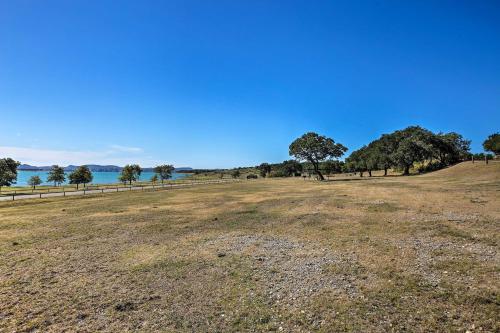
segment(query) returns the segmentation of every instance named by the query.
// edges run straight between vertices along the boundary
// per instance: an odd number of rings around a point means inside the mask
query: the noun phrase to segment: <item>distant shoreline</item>
[[[48,175],[50,172],[50,170],[32,170],[34,169],[26,170],[18,170],[18,174],[17,181],[15,186],[28,186],[29,180],[32,176],[39,176],[42,180],[42,185],[50,186],[52,182],[47,182]],[[106,171],[92,171],[93,179],[91,183],[94,184],[111,184],[120,183],[119,178],[121,171],[113,171],[110,170]],[[156,174],[153,170],[144,169],[137,181],[144,182],[149,182],[151,178]],[[189,173],[174,171],[172,174],[172,180],[188,177]],[[65,184],[69,183],[68,176],[74,170],[65,170],[66,179]]]

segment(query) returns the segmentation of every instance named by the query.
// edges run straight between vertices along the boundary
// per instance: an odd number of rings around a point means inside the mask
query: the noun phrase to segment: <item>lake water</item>
[[[40,177],[42,181],[42,185],[53,185],[53,183],[47,183],[48,171],[34,171],[18,170],[17,183],[12,186],[27,186],[29,178],[36,175]],[[118,183],[119,172],[92,172],[93,176],[92,184],[105,184]],[[154,174],[153,172],[142,172],[140,178],[141,181],[149,181]],[[172,175],[173,180],[182,178],[186,176],[186,174],[179,173],[173,172]],[[64,184],[68,184],[68,178],[69,174],[67,171],[66,176],[66,181]]]

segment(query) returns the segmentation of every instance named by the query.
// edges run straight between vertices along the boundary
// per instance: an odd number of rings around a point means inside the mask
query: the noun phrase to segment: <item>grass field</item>
[[[72,197],[0,203],[0,331],[38,332],[56,331],[182,331],[191,332],[264,331],[449,332],[498,332],[500,328],[500,261],[499,248],[500,226],[500,163],[466,163],[430,174],[407,177],[337,177],[327,182],[298,179],[269,179],[156,192],[129,192],[83,197]]]

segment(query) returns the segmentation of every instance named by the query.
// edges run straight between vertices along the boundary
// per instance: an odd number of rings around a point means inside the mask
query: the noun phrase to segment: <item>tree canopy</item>
[[[158,176],[159,175],[155,174],[150,178],[150,180],[153,184],[157,182],[158,180]]]
[[[174,170],[175,169],[173,165],[159,165],[154,168],[154,172],[160,177],[162,184],[164,180],[169,179],[172,177],[172,173]]]
[[[48,175],[47,181],[50,182],[54,182],[54,186],[56,186],[62,184],[66,179],[64,168],[57,165],[53,165]]]
[[[309,132],[292,142],[289,148],[289,154],[300,161],[307,161],[312,164],[315,174],[317,174],[320,180],[324,180],[324,177],[319,168],[319,163],[329,158],[340,158],[347,150],[347,148],[331,139],[313,132]]]
[[[403,170],[403,175],[408,175],[411,168],[417,163],[423,163],[427,161],[432,168],[440,168],[457,162],[468,157],[470,148],[470,141],[465,139],[459,133],[434,133],[428,130],[418,126],[411,126],[404,129],[383,135],[378,139],[373,141],[368,145],[361,148],[353,152],[346,160],[346,168],[350,171],[359,172],[361,177],[365,171],[371,176],[372,170],[384,170],[384,175],[387,175],[387,170],[392,167]]]
[[[21,164],[11,158],[3,158],[1,159],[0,160],[0,190],[2,186],[10,186],[17,181],[17,167]]]
[[[139,180],[140,174],[142,173],[142,169],[139,165],[135,164],[131,164],[133,165],[126,165],[123,168],[119,177],[120,182],[127,182],[131,185],[133,181],[135,181]]]
[[[93,180],[93,176],[90,170],[87,166],[80,166],[72,172],[69,176],[70,184],[76,184],[78,189],[79,184],[84,184],[89,183]]]
[[[271,171],[271,165],[267,163],[262,163],[257,167],[259,170],[261,177],[265,177],[269,175]]]
[[[36,187],[36,186],[40,185],[42,182],[41,178],[37,175],[33,176],[31,176],[28,181],[28,185],[32,186],[34,190]]]
[[[489,151],[495,154],[496,155],[500,155],[500,133],[495,133],[491,135],[483,142],[483,147],[485,151]]]

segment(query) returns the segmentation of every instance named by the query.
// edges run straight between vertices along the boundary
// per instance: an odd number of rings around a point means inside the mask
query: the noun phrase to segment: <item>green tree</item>
[[[90,170],[87,166],[81,166],[77,168],[69,175],[69,180],[70,184],[76,184],[77,186],[77,191],[79,187],[79,184],[84,184],[85,188],[85,184],[89,183],[93,180],[93,176]]]
[[[165,179],[169,179],[172,177],[172,173],[174,170],[175,169],[173,165],[159,165],[154,168],[154,172],[159,175],[162,185]]]
[[[54,186],[56,186],[62,184],[66,179],[64,168],[57,165],[53,165],[48,175],[47,182],[54,182]]]
[[[485,151],[489,151],[496,155],[496,156],[500,155],[500,133],[495,133],[491,135],[483,142],[483,147]]]
[[[403,170],[404,175],[408,175],[410,169],[416,163],[422,163],[420,170],[434,170],[441,167],[452,164],[469,157],[470,141],[465,139],[459,133],[441,133],[435,134],[430,131],[418,126],[411,126],[401,130],[396,131],[390,134],[384,134],[378,139],[351,154],[346,160],[346,170],[360,172],[361,177],[366,170],[371,177],[371,171],[383,169],[386,176],[389,167],[397,167]],[[439,163],[432,163],[435,158]],[[424,167],[425,161],[429,163]]]
[[[398,143],[398,147],[391,156],[391,157],[397,167],[403,169],[403,175],[409,175],[410,168],[417,162],[422,162],[432,157],[434,152],[432,144],[433,133],[418,126],[412,126],[403,130],[394,132],[392,135],[394,135],[395,139]]]
[[[392,167],[393,163],[391,156],[393,152],[397,149],[397,143],[391,135],[384,134],[377,140],[371,144],[371,148],[375,150],[375,154],[377,154],[378,168],[384,170],[384,176],[387,176],[388,169]]]
[[[131,164],[133,165],[125,165],[122,170],[120,175],[119,178],[120,181],[126,183],[127,181],[131,185],[133,181],[135,181],[139,180],[140,175],[142,172],[142,170],[140,166],[136,164]]]
[[[337,158],[342,156],[348,149],[341,144],[336,142],[333,139],[322,136],[312,132],[309,132],[292,142],[289,148],[289,154],[300,161],[307,161],[311,163],[314,169],[314,171],[318,176],[320,180],[325,180],[319,168],[319,163],[329,158]]]
[[[372,147],[368,146],[363,153],[363,157],[369,177],[372,177],[372,172],[373,170],[377,170],[379,165],[379,157],[378,152],[374,149]]]
[[[286,160],[279,165],[279,169],[281,169],[282,173],[287,177],[298,175],[302,172],[302,166],[298,161],[294,160]]]
[[[157,182],[158,180],[158,176],[159,175],[155,174],[150,178],[150,180],[153,184]]]
[[[269,175],[271,171],[271,165],[267,163],[262,163],[262,164],[258,166],[258,167],[261,177],[265,177]]]
[[[351,172],[359,172],[360,177],[363,177],[363,173],[368,170],[367,169],[366,162],[364,155],[364,149],[366,149],[366,146],[362,147],[362,148],[352,152],[348,158],[346,160],[346,169],[350,171]]]
[[[427,156],[427,149],[422,141],[411,137],[402,140],[397,150],[393,155],[394,160],[399,167],[403,169],[403,175],[409,175],[409,170],[416,162],[420,162],[425,160]]]
[[[459,134],[452,132],[447,134],[440,133],[430,136],[430,144],[431,144],[433,153],[431,157],[437,159],[441,167],[455,163],[463,159],[468,157],[470,149],[470,141],[465,139]]]
[[[342,171],[342,169],[343,163],[337,160],[328,160],[320,164],[320,169],[322,169],[326,175],[330,175],[334,173],[338,173]]]
[[[239,170],[238,169],[234,169],[236,170],[232,171],[231,176],[234,178],[239,178],[241,174]]]
[[[4,186],[11,186],[11,184],[15,183],[17,179],[17,167],[21,164],[11,158],[3,158],[1,159],[0,160],[0,192],[3,185]]]
[[[28,185],[32,186],[34,190],[36,187],[36,186],[40,185],[42,182],[39,176],[37,175],[33,176],[31,176],[28,181]]]

